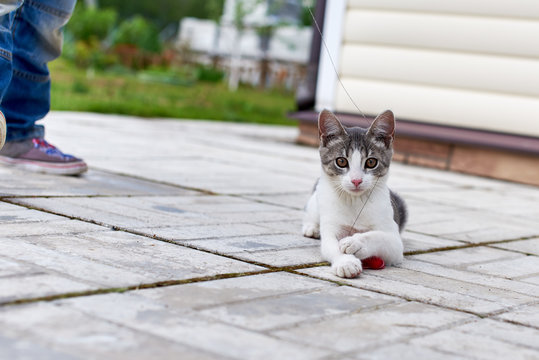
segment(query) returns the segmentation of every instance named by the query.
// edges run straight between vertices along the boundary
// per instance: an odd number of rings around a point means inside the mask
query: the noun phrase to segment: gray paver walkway
[[[46,120],[49,141],[88,160],[90,171],[80,178],[25,174],[9,167],[0,168],[0,359],[357,359],[539,359],[539,188],[416,167],[393,164],[390,185],[406,199],[410,209],[410,222],[404,235],[406,255],[403,264],[378,271],[365,271],[360,278],[350,280],[334,277],[319,256],[318,241],[300,236],[302,209],[319,171],[317,149],[294,145],[296,130],[292,128],[187,121],[153,120],[82,113],[53,113]]]

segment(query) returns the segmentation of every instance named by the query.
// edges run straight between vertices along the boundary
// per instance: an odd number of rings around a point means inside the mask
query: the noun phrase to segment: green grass
[[[274,90],[266,91],[243,86],[235,92],[230,92],[225,83],[194,82],[194,76],[187,76],[188,80],[170,83],[149,81],[143,77],[127,72],[96,72],[88,75],[86,70],[77,68],[66,60],[60,59],[50,64],[52,81],[51,106],[53,110],[87,111],[92,112],[122,114],[146,117],[162,117],[217,120],[271,124],[296,125],[295,121],[286,117],[286,113],[294,109],[294,95],[290,92]]]

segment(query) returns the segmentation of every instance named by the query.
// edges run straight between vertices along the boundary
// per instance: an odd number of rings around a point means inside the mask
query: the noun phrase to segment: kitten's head
[[[344,127],[333,113],[324,109],[319,116],[320,153],[323,170],[332,181],[333,185],[339,190],[353,196],[361,195],[373,187],[379,178],[387,174],[392,156],[395,124],[394,114],[388,110],[379,115],[368,129],[357,127]]]

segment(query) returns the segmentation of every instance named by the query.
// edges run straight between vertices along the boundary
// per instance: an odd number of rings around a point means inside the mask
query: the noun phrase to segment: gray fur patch
[[[391,202],[393,209],[394,216],[393,217],[395,221],[399,227],[399,232],[402,232],[407,221],[408,215],[406,205],[403,199],[394,192],[390,190]]]

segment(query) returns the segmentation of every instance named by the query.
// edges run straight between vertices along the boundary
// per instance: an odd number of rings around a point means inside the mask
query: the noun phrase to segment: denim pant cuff
[[[45,129],[43,125],[35,125],[30,129],[9,129],[7,136],[6,141],[18,141],[35,138],[44,138],[45,133]]]

